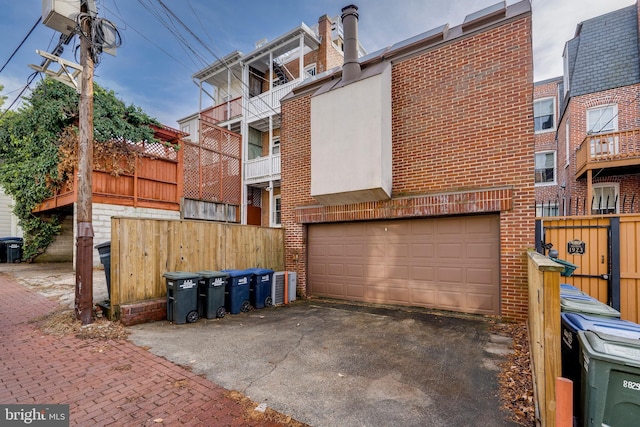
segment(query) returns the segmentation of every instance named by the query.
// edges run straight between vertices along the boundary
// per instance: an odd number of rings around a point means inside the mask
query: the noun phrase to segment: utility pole
[[[92,224],[92,183],[93,161],[93,116],[94,96],[93,83],[94,69],[93,46],[91,22],[93,18],[89,13],[87,1],[82,1],[81,12],[82,12],[80,42],[80,59],[82,67],[81,88],[79,108],[79,144],[78,153],[77,226],[75,304],[76,318],[80,320],[83,325],[91,324],[93,320],[93,238],[94,234]]]

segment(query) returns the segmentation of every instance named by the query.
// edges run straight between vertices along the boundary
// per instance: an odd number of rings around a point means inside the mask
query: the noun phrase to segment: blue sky
[[[168,126],[177,127],[177,120],[196,111],[198,107],[198,89],[190,77],[199,69],[232,51],[237,50],[247,53],[253,50],[257,41],[266,38],[270,40],[304,23],[312,27],[321,15],[338,16],[342,7],[353,2],[342,0],[279,0],[272,2],[244,0],[162,0],[209,49],[205,48],[181,26],[175,26],[174,30],[187,39],[189,48],[185,48],[164,24],[158,21],[147,9],[159,9],[159,0],[97,0],[99,16],[115,23],[124,41],[115,57],[103,54],[95,73],[95,79],[102,86],[112,90],[127,104],[136,104]],[[403,0],[392,2],[388,0],[355,0],[360,12],[359,29],[360,43],[371,52],[447,23],[452,27],[462,23],[466,15],[495,4],[497,0]],[[562,53],[565,42],[573,37],[578,22],[636,3],[631,0],[533,0],[533,36],[535,81],[562,75]],[[7,96],[4,108],[16,98],[32,71],[27,64],[39,64],[42,58],[35,53],[35,49],[50,51],[57,41],[59,34],[40,23],[0,74],[0,85],[5,86],[1,94]],[[42,0],[0,0],[0,32],[2,39],[0,46],[0,68],[6,62],[42,13]],[[73,51],[78,43],[77,36],[65,49],[63,58],[77,62]],[[508,0],[506,4],[514,4],[516,0]]]

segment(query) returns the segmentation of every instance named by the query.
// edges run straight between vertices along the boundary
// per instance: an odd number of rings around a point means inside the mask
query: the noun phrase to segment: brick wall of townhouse
[[[563,80],[554,78],[553,80],[534,84],[534,101],[540,99],[549,98],[553,98],[555,101],[554,119],[555,125],[552,129],[535,132],[535,153],[552,152],[556,152],[555,184],[536,184],[535,192],[536,196],[536,205],[544,204],[555,203],[562,197],[563,191],[558,180],[558,174],[564,165],[557,153],[556,132],[559,120],[558,84]]]
[[[633,85],[570,98],[567,110],[562,119],[558,136],[558,164],[564,166],[566,155],[566,123],[569,122],[569,149],[570,157],[569,167],[559,167],[559,182],[566,182],[566,197],[575,203],[576,198],[585,199],[587,190],[586,178],[576,179],[576,151],[587,135],[587,110],[598,106],[617,105],[617,116],[618,130],[622,131],[640,128],[640,104],[636,101],[640,95],[640,85]],[[614,182],[620,184],[620,195],[638,193],[639,189],[640,174],[631,174],[620,176],[615,176],[603,178],[599,177],[594,178],[593,183]]]
[[[532,122],[533,76],[531,41],[531,15],[527,14],[477,33],[467,35],[393,63],[392,84],[393,187],[391,200],[337,207],[321,207],[310,195],[310,134],[311,95],[301,95],[283,102],[282,146],[282,217],[286,243],[286,269],[297,272],[299,292],[304,295],[306,291],[306,266],[307,221],[314,217],[322,217],[326,221],[434,216],[499,212],[500,220],[502,317],[523,320],[527,313],[527,285],[526,250],[534,246],[534,139]]]

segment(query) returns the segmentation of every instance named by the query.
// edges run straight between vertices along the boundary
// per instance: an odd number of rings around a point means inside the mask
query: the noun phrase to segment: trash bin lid
[[[620,312],[607,305],[596,300],[591,301],[591,300],[571,298],[562,297],[560,298],[561,312],[567,312],[582,313],[613,318],[620,318]]]
[[[227,269],[221,270],[221,271],[225,273],[226,273],[231,277],[241,277],[250,276],[254,274],[254,273],[248,270]]]
[[[625,365],[640,368],[640,340],[621,337],[607,334],[602,332],[586,331],[579,331],[578,335],[582,349],[590,358],[594,358],[621,365]]]
[[[251,268],[246,271],[250,271],[253,274],[257,275],[261,275],[270,274],[274,272],[274,270],[261,268]]]
[[[562,299],[567,298],[565,299],[576,300],[583,300],[595,302],[598,301],[598,300],[585,293],[574,293],[561,291],[560,294],[560,298]]]
[[[107,247],[110,247],[111,243],[111,241],[108,241],[104,242],[94,246],[94,248],[99,250],[100,249]]]
[[[632,322],[615,318],[610,318],[579,313],[569,313],[561,313],[562,321],[569,327],[575,331],[589,331],[602,332],[610,335],[640,340],[640,325]]]
[[[229,277],[229,274],[224,272],[219,271],[203,270],[201,271],[196,272],[196,274],[204,278],[225,278]]]
[[[0,241],[18,241],[21,243],[23,242],[23,238],[19,237],[2,237],[1,239],[0,237]]]
[[[200,276],[198,274],[190,272],[178,271],[174,271],[176,272],[166,272],[162,275],[166,278],[170,280],[180,280],[195,279],[199,279]]]

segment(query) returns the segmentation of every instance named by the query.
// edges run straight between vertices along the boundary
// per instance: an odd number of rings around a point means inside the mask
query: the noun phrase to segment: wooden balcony
[[[94,159],[94,167],[92,177],[92,202],[146,208],[180,211],[180,200],[183,195],[183,150],[167,146],[162,143],[141,143],[131,144],[131,150],[136,153],[133,163],[133,169],[124,166],[122,174],[112,174],[113,165],[103,163]],[[46,199],[34,209],[34,212],[42,212],[73,205],[77,200],[77,175],[75,171],[69,176],[73,177],[59,187],[52,197]],[[165,126],[161,128],[154,127],[155,135],[160,140],[182,145],[179,138],[185,135],[181,132]],[[120,165],[124,165],[126,160],[115,160]]]
[[[585,138],[576,151],[576,178],[581,178],[590,170],[603,170],[603,175],[624,174],[633,167],[640,165],[640,129],[631,130],[589,135]],[[635,168],[633,173],[637,173],[637,168]]]

